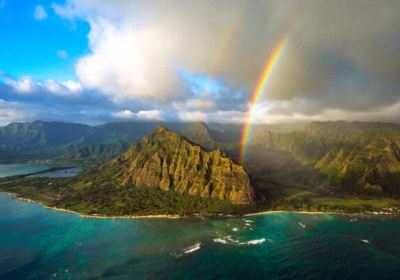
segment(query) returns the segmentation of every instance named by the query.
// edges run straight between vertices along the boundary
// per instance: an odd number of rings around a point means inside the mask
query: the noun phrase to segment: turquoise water
[[[0,178],[8,176],[20,175],[38,172],[54,167],[59,167],[61,164],[53,163],[43,163],[29,164],[26,163],[22,164],[0,164]],[[79,167],[63,170],[57,170],[43,173],[35,175],[32,175],[32,177],[47,177],[54,178],[69,177],[74,176],[83,169]]]
[[[38,204],[19,201],[5,194],[0,194],[0,279],[400,279],[400,220],[396,218],[360,217],[324,215],[306,215],[282,213],[241,218],[207,219],[106,219],[82,218],[78,215],[47,209]]]
[[[41,163],[39,164],[0,164],[0,178],[2,177],[18,175],[27,174],[42,171],[56,166],[58,166],[52,163]]]

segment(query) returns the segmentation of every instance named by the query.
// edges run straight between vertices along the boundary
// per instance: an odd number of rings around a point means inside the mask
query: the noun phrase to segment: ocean
[[[238,218],[228,218],[138,219],[107,219],[83,218],[76,214],[46,209],[41,204],[19,201],[6,194],[0,194],[0,279],[400,279],[400,219],[394,218],[366,217],[280,213]]]
[[[20,201],[7,194],[0,194],[0,279],[400,279],[400,217],[376,217],[314,214],[278,213],[235,218],[130,219],[109,219],[83,218],[76,214],[47,209],[40,204]]]

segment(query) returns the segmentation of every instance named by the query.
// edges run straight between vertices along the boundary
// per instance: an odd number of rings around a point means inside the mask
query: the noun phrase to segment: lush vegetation
[[[278,153],[290,155],[292,162],[297,162],[299,166],[312,168],[315,174],[320,173],[318,185],[329,185],[333,191],[350,193],[362,195],[389,196],[400,197],[400,126],[395,124],[375,123],[322,122],[309,124],[302,129],[288,133],[276,133],[269,131],[263,131],[254,136],[252,144],[262,150],[271,150]],[[254,165],[253,158],[249,155],[248,166]],[[286,160],[288,167],[291,164],[290,160]],[[281,170],[289,169],[282,166]]]
[[[83,214],[112,216],[115,215],[158,215],[162,214],[169,215],[175,214],[184,216],[197,215],[238,214],[251,211],[252,206],[241,206],[231,204],[228,200],[208,199],[184,195],[174,191],[163,191],[156,188],[152,188],[128,186],[118,186],[114,185],[106,178],[107,174],[104,177],[92,176],[89,172],[76,178],[60,178],[56,179],[42,178],[29,178],[13,177],[0,180],[0,191],[13,193],[17,194],[21,197],[41,202],[49,206],[68,209],[79,212]]]
[[[290,210],[348,212],[396,211],[399,207],[400,187],[400,126],[395,124],[369,123],[325,122],[306,125],[300,129],[259,126],[254,128],[245,163],[257,192],[258,203],[247,206],[235,206],[224,200],[207,199],[183,195],[176,192],[123,184],[114,175],[121,174],[120,170],[104,169],[100,172],[89,171],[75,178],[60,179],[28,178],[15,177],[0,180],[0,190],[16,193],[24,197],[42,201],[46,204],[92,214],[115,215],[138,214],[176,214],[187,215],[198,214],[239,213],[269,210]],[[83,125],[37,122],[33,123],[13,124],[0,129],[0,161],[38,159],[50,156],[59,160],[91,163],[94,167],[124,152],[130,145],[146,134],[153,130],[157,123],[116,123],[93,127]],[[167,124],[169,128],[179,131],[193,143],[197,143],[209,150],[220,148],[238,162],[240,126],[207,125],[200,123],[195,125]]]
[[[50,159],[63,160],[107,160],[122,152],[133,143],[152,131],[160,124],[156,122],[138,122],[110,123],[93,127],[81,124],[53,122],[46,122],[38,121],[30,123],[13,123],[4,127],[0,127],[0,163],[23,162],[30,160],[46,160]]]
[[[41,202],[49,206],[76,211],[83,214],[112,216],[117,215],[179,215],[183,216],[200,215],[211,215],[226,214],[238,215],[255,212],[273,210],[298,211],[317,211],[343,213],[370,213],[375,212],[398,213],[400,209],[400,201],[392,198],[363,198],[330,196],[306,191],[274,197],[264,201],[249,205],[233,205],[227,200],[208,199],[181,194],[172,190],[166,191],[154,188],[127,186],[118,186],[114,185],[106,179],[106,174],[102,177],[95,177],[91,171],[77,178],[60,178],[56,179],[44,178],[29,178],[13,177],[0,180],[0,191],[14,193],[21,197]]]

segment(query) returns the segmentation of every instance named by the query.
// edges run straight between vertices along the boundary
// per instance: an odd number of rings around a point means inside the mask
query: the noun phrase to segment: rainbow
[[[241,19],[241,13],[238,13],[234,18],[230,24],[227,30],[224,35],[215,57],[212,63],[210,72],[210,76],[214,76],[218,68],[222,61],[227,49],[231,45],[232,41],[233,40]]]
[[[241,162],[243,162],[246,154],[246,150],[249,139],[249,135],[251,126],[254,116],[256,106],[260,98],[265,91],[269,80],[272,75],[274,69],[282,55],[287,45],[288,41],[288,34],[278,41],[271,54],[268,58],[263,70],[262,74],[253,93],[251,101],[250,110],[249,108],[247,119],[244,125],[243,133],[241,143],[241,150],[240,154]]]
[[[227,29],[222,37],[221,43],[219,45],[218,50],[212,62],[209,74],[211,77],[215,76],[217,70],[220,65],[223,61],[227,51],[232,44],[232,43],[235,38],[236,33],[239,27],[244,14],[245,13],[250,2],[250,0],[245,0],[241,6],[237,11],[236,15],[232,19],[229,24]]]

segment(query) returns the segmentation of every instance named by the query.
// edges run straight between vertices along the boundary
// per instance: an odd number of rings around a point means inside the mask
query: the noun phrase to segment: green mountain
[[[211,125],[212,127],[202,122],[198,122],[187,126],[181,133],[185,137],[191,141],[200,145],[206,149],[211,150],[220,149],[229,155],[233,159],[238,162],[239,160],[240,139],[241,135],[240,126],[231,126],[225,127],[218,125]]]
[[[136,142],[145,135],[150,133],[161,123],[157,122],[133,122],[109,123],[92,127],[86,125],[70,123],[36,121],[31,123],[13,123],[4,127],[0,127],[0,162],[4,163],[13,162],[24,162],[30,160],[44,160],[51,159],[72,161],[77,160],[81,161],[90,160],[107,160],[122,153],[132,144]],[[175,124],[169,124],[173,127],[179,130],[179,126]]]
[[[84,214],[123,215],[176,214],[184,215],[203,214],[227,214],[240,213],[254,207],[256,196],[248,175],[244,168],[231,160],[220,150],[208,151],[161,125],[151,134],[146,136],[118,157],[105,163],[99,167],[89,169],[74,177],[68,178],[34,178],[22,176],[11,177],[0,180],[0,190],[19,194],[20,196],[40,201],[47,205],[77,211]]]
[[[0,181],[0,190],[17,193],[22,196],[41,201],[49,205],[74,210],[82,213],[111,215],[148,214],[174,214],[187,215],[198,214],[241,213],[265,210],[295,210],[370,213],[377,211],[396,213],[400,211],[400,175],[400,125],[377,123],[315,122],[293,131],[292,126],[283,129],[258,126],[253,132],[244,163],[244,168],[237,163],[241,136],[239,126],[207,125],[203,123],[187,124],[166,124],[181,133],[183,137],[165,127],[161,127],[138,142],[133,139],[153,125],[147,123],[142,127],[138,124],[116,124],[106,125],[107,129],[95,127],[90,129],[101,129],[77,141],[83,145],[67,146],[69,151],[65,156],[97,162],[94,167],[75,177],[63,179],[41,178],[7,178]],[[114,159],[99,166],[98,159],[104,161],[116,155]],[[106,141],[111,142],[90,144],[90,141]],[[106,131],[114,131],[108,137]],[[137,143],[131,147],[130,140]],[[124,133],[130,127],[130,133]]]
[[[400,138],[400,126],[396,124],[348,122],[316,122],[308,125],[302,129],[288,133],[276,133],[268,131],[264,131],[254,136],[251,142],[252,146],[287,153],[295,160],[305,165],[311,166],[326,177],[328,184],[335,186],[338,191],[363,194],[377,194],[384,193],[394,195],[400,195],[400,160],[399,156]]]
[[[32,123],[13,123],[4,127],[0,127],[0,161],[14,160],[14,159],[23,161],[30,159],[36,159],[40,158],[41,153],[45,153],[51,156],[57,155],[57,149],[75,143],[79,143],[85,137],[93,133],[93,129],[89,126],[80,124],[63,123],[55,122],[50,123],[37,121]]]
[[[254,191],[250,183],[250,179],[243,167],[235,163],[220,150],[208,152],[201,147],[193,144],[181,136],[161,126],[152,134],[143,138],[142,140],[116,159],[105,165],[99,172],[109,169],[115,170],[115,180],[122,180],[122,185],[129,185],[143,187],[159,188],[166,191],[173,190],[185,194],[207,198],[213,198],[230,200],[233,204],[246,204],[254,201]]]
[[[121,141],[117,141],[112,143],[98,144],[90,144],[79,147],[70,148],[66,150],[64,154],[58,157],[54,158],[54,160],[60,161],[81,163],[90,162],[94,163],[103,162],[111,159],[116,157],[121,154],[129,148],[131,142]]]

